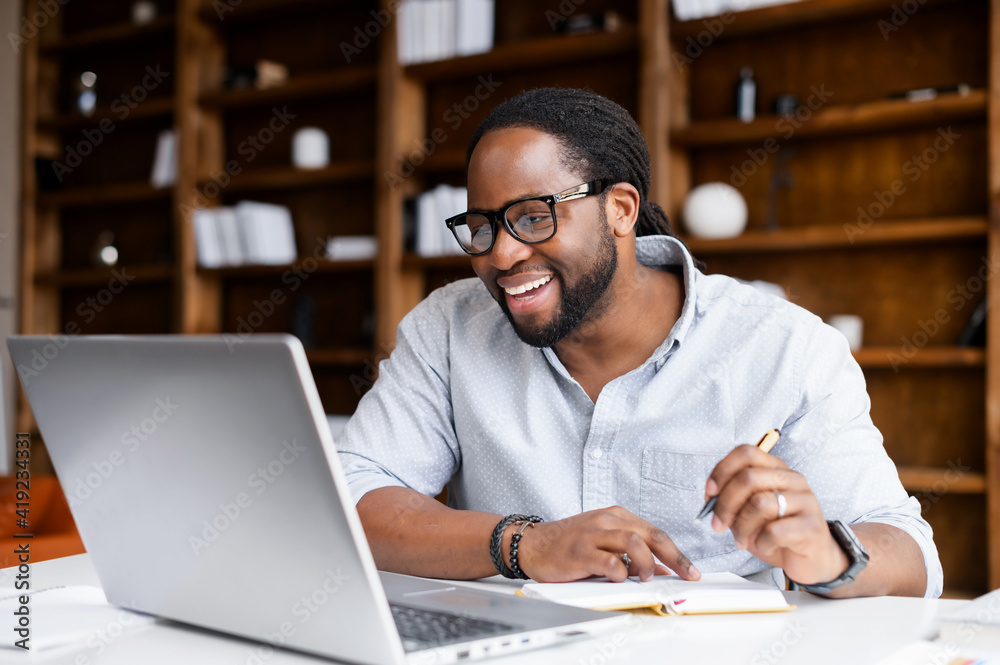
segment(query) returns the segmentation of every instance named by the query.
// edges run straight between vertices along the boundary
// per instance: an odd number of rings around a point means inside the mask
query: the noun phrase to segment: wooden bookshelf
[[[626,26],[616,32],[542,38],[523,42],[501,45],[486,53],[451,59],[410,65],[405,68],[405,76],[428,83],[471,77],[487,72],[497,73],[535,67],[572,63],[625,53],[635,52],[637,47],[637,32],[634,27]]]
[[[330,273],[360,271],[371,271],[374,266],[374,260],[341,261],[319,260],[314,263],[306,264],[300,261],[294,264],[270,265],[258,264],[233,266],[214,268],[200,268],[199,271],[207,275],[214,275],[218,277],[257,277],[276,276],[295,272],[310,273]]]
[[[177,101],[174,91],[179,24],[172,3],[158,3],[162,15],[144,26],[130,23],[131,2],[110,0],[88,5],[62,4],[59,14],[39,29],[38,37],[24,44],[22,198],[23,238],[21,331],[27,334],[133,334],[182,332],[175,319],[179,272],[173,240],[174,187],[155,188],[148,183],[158,133],[172,125]],[[88,118],[75,111],[75,84],[86,69],[98,73],[96,112]],[[48,158],[71,168],[55,174],[63,179],[59,191],[40,191],[35,158]],[[106,233],[120,250],[118,266],[95,265],[91,252]],[[26,403],[20,402],[17,425],[26,431],[38,431]],[[146,67],[156,67],[170,75],[145,85]],[[40,472],[48,471],[43,441],[38,438]],[[37,0],[29,0],[23,9],[29,16],[41,11]],[[94,300],[101,304],[80,315],[80,307]],[[67,145],[79,152],[73,160],[65,158]],[[124,287],[108,289],[115,279]]]
[[[876,222],[866,229],[859,228],[856,233],[850,231],[851,221],[841,225],[807,226],[770,231],[751,230],[731,239],[709,240],[685,237],[688,247],[697,254],[732,254],[762,252],[794,252],[813,249],[827,249],[857,246],[935,243],[944,241],[968,239],[986,239],[989,226],[985,217],[967,216],[950,218]]]
[[[318,169],[297,169],[290,167],[263,168],[244,172],[232,177],[231,183],[226,186],[227,193],[252,192],[271,189],[292,189],[359,180],[372,178],[374,174],[374,164],[370,161],[354,161],[333,164],[327,167]],[[198,187],[204,187],[212,179],[198,179]]]
[[[682,66],[669,68],[668,135],[660,157],[671,169],[664,209],[683,230],[682,203],[691,187],[716,180],[736,186],[748,203],[749,225],[740,237],[721,240],[687,239],[694,254],[708,263],[708,271],[778,283],[799,304],[824,317],[851,312],[863,318],[865,346],[853,354],[866,376],[874,420],[907,490],[917,496],[935,532],[949,589],[977,593],[1000,585],[1000,383],[998,352],[1000,318],[991,309],[986,348],[953,345],[983,296],[998,304],[997,291],[977,274],[984,261],[997,256],[1000,191],[1000,116],[991,101],[999,92],[1000,3],[964,0],[927,2],[891,39],[883,40],[877,21],[890,18],[891,7],[871,0],[806,0],[709,19],[674,23],[669,28],[672,52],[695,56]],[[757,118],[746,124],[734,118],[735,84],[741,67],[750,66],[758,83]],[[790,92],[804,105],[818,84],[833,92],[830,102],[803,107],[791,122],[768,112],[776,96]],[[888,98],[895,93],[962,83],[970,87],[968,94],[944,94],[923,103]],[[966,142],[928,151],[940,129],[953,130]],[[924,50],[937,41],[964,44],[948,57],[929,56]],[[902,170],[925,154],[932,161],[913,178]],[[831,67],[832,58],[847,51],[866,54],[862,60],[844,55]],[[901,194],[890,201],[882,193],[892,186]],[[785,169],[785,182],[772,179],[778,169]],[[906,71],[901,63],[930,63]],[[701,36],[702,45],[685,52]]]
[[[174,101],[168,97],[159,99],[148,99],[139,104],[133,109],[125,107],[127,114],[123,116],[123,111],[113,112],[109,109],[102,109],[87,117],[78,113],[64,114],[48,119],[39,119],[38,123],[41,128],[49,130],[75,130],[98,126],[105,121],[114,123],[115,127],[120,123],[127,123],[144,120],[151,120],[168,119],[172,116],[174,108]]]
[[[268,21],[286,18],[292,12],[304,12],[328,9],[332,6],[346,4],[347,0],[245,0],[239,5],[225,5],[221,7],[211,2],[202,3],[199,13],[199,18],[205,22],[223,21],[225,25],[234,24],[238,26],[242,23]]]
[[[114,277],[112,270],[125,274],[129,279],[129,284],[134,279],[136,283],[165,282],[173,279],[173,270],[171,266],[143,266],[120,266],[104,269],[99,268],[68,270],[50,273],[40,273],[36,275],[36,282],[44,284],[67,286],[99,286],[106,285]]]
[[[906,358],[905,365],[899,361],[901,354],[900,347],[894,347],[869,347],[860,349],[854,352],[854,356],[861,367],[867,369],[904,367],[908,369],[915,368],[985,367],[986,354],[983,348],[965,347],[928,346],[921,348],[912,357]]]
[[[983,495],[986,491],[986,476],[982,473],[961,473],[936,468],[920,467],[899,467],[898,470],[900,479],[906,489],[915,492],[932,492],[945,490],[950,493]]]
[[[167,200],[172,196],[171,188],[157,188],[145,182],[127,182],[77,188],[68,188],[61,191],[44,193],[39,198],[40,204],[45,206],[62,207],[104,206],[111,204],[145,201]]]
[[[404,268],[417,270],[431,268],[461,269],[465,268],[470,270],[471,266],[470,257],[466,255],[448,255],[442,256],[426,257],[415,254],[407,254],[403,260],[403,264]]]
[[[247,0],[220,15],[214,5],[196,0],[181,1],[182,32],[198,42],[197,53],[216,68],[189,65],[186,93],[191,98],[190,129],[184,136],[188,167],[182,186],[191,205],[231,205],[247,199],[286,205],[293,213],[300,259],[291,265],[244,265],[210,269],[200,268],[189,254],[190,282],[208,297],[208,307],[190,298],[185,307],[186,327],[197,326],[208,332],[231,332],[239,319],[252,311],[255,303],[278,292],[280,302],[267,324],[289,332],[303,325],[297,318],[310,320],[315,339],[305,339],[324,408],[330,413],[351,413],[359,398],[350,377],[373,356],[372,321],[379,317],[377,260],[331,261],[324,259],[318,240],[338,235],[376,235],[374,188],[381,176],[376,167],[376,116],[378,104],[380,35],[359,57],[346,61],[338,44],[354,41],[353,28],[370,20],[377,2]],[[291,138],[296,128],[313,125],[325,130],[331,141],[331,164],[321,169],[295,169],[291,164]],[[287,65],[289,81],[275,87],[225,89],[221,75],[222,67],[247,67],[261,58]],[[247,137],[268,129],[273,109],[287,109],[293,120],[250,156],[236,147]],[[220,176],[233,163],[239,171]],[[185,237],[183,243],[193,251],[193,238]]]
[[[360,67],[293,77],[286,84],[264,89],[248,88],[213,92],[203,95],[199,101],[203,106],[222,109],[234,109],[252,106],[263,106],[318,96],[345,95],[367,88],[373,88],[376,82],[376,69],[370,65]]]
[[[843,107],[833,106],[819,109],[804,122],[775,116],[762,116],[749,123],[730,118],[695,122],[686,128],[672,132],[671,141],[677,144],[692,147],[738,144],[788,137],[797,139],[871,133],[894,129],[967,120],[982,120],[987,116],[988,96],[986,89],[976,89],[967,94],[947,93],[929,101],[881,100]]]
[[[136,25],[130,22],[122,22],[65,36],[55,41],[41,45],[40,51],[44,54],[68,54],[86,49],[122,47],[138,41],[170,37],[176,25],[175,16],[161,16],[144,25]]]
[[[868,17],[884,14],[886,9],[885,3],[878,0],[811,0],[807,2],[794,2],[735,13],[733,22],[725,28],[725,38],[740,37],[795,27],[805,26],[847,18]],[[703,19],[674,22],[670,30],[673,40],[682,41],[687,37],[696,35],[706,29]],[[926,0],[922,5],[939,5],[950,0]]]

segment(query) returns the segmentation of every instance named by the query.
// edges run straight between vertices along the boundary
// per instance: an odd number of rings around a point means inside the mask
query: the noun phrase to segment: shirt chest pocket
[[[728,553],[736,550],[732,535],[728,530],[720,534],[712,530],[708,520],[697,523],[693,520],[704,504],[704,488],[708,475],[724,454],[679,452],[657,448],[645,448],[642,454],[640,490],[640,516],[665,531],[682,552],[694,561]]]

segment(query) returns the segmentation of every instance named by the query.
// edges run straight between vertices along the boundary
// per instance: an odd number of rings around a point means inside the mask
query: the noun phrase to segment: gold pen
[[[757,442],[756,447],[765,453],[769,453],[780,437],[780,431],[777,429],[771,429]],[[695,519],[697,523],[713,512],[718,496],[710,497]]]

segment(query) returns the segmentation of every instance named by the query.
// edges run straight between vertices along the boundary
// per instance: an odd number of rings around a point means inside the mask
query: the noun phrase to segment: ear
[[[625,237],[632,233],[637,222],[640,202],[640,194],[634,186],[625,182],[613,184],[608,193],[606,203],[606,210],[609,223],[613,231],[617,237]]]

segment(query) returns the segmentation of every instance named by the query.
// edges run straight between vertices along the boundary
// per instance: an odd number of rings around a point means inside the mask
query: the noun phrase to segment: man
[[[943,578],[932,536],[915,499],[907,497],[871,420],[863,376],[841,335],[802,309],[725,277],[701,274],[659,207],[647,200],[650,178],[648,149],[637,125],[620,106],[590,91],[538,88],[500,104],[474,133],[468,152],[469,212],[447,220],[479,276],[436,290],[400,323],[396,347],[344,432],[338,449],[375,557],[381,569],[432,577],[479,578],[497,573],[546,581],[570,581],[598,574],[620,582],[629,574],[648,579],[665,566],[688,580],[721,569],[798,586],[834,597],[885,594],[938,596]],[[770,455],[750,445],[774,427],[783,435]],[[711,521],[694,522],[707,497],[718,497]],[[449,507],[432,499],[447,483]]]

